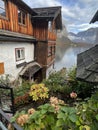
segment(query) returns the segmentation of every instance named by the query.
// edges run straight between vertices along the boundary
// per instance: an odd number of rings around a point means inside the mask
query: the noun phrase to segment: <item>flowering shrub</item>
[[[98,130],[98,93],[97,93],[91,97],[92,98],[85,102],[76,103],[74,107],[69,107],[69,105],[65,104],[63,104],[64,102],[55,97],[51,97],[50,100],[50,104],[45,104],[39,107],[38,108],[36,111],[32,108],[26,112],[24,114],[24,112],[16,114],[12,119],[12,122],[16,121],[17,123],[23,127],[23,130]],[[59,106],[59,109],[57,109],[55,108]]]
[[[20,115],[17,119],[16,122],[21,126],[25,125],[27,122],[29,118],[28,114],[22,114],[24,115]]]
[[[59,99],[56,97],[50,97],[50,102],[51,106],[53,106],[55,110],[55,112],[58,112],[60,108],[61,103],[63,105],[64,105],[64,101]]]
[[[48,90],[49,92],[48,88],[46,88],[44,84],[34,84],[33,86],[32,84],[29,94],[32,98],[35,102],[36,101],[40,99],[43,99],[48,98]]]
[[[34,114],[35,110],[36,109],[32,108],[28,110],[28,114],[31,115],[29,114]]]

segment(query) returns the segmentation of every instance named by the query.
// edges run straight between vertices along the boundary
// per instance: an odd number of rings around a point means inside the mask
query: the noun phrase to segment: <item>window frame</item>
[[[52,55],[52,46],[48,46],[48,57]]]
[[[25,59],[25,48],[23,47],[22,48],[15,48],[15,58],[16,58],[16,61],[20,61]],[[23,51],[23,54],[22,54],[22,51]],[[18,53],[18,52],[20,52]],[[19,54],[20,53],[20,54]],[[20,56],[19,55],[20,55]]]
[[[52,55],[55,55],[56,50],[56,46],[54,46],[56,45],[52,46]]]
[[[21,25],[26,26],[27,13],[23,10],[19,8],[18,9],[18,23]],[[20,11],[20,15],[19,17],[19,13]],[[20,20],[19,21],[19,19],[20,19]]]
[[[52,31],[53,28],[52,27],[53,24],[52,21],[48,21],[48,29],[51,33]]]
[[[55,55],[56,50],[56,46],[54,45],[50,45],[52,46],[48,46],[48,57],[54,55]]]
[[[0,14],[0,18],[2,18],[6,19],[7,17],[7,1],[5,0],[0,0],[4,2],[4,7],[6,8],[4,8],[0,6],[0,9],[5,11],[5,16]]]

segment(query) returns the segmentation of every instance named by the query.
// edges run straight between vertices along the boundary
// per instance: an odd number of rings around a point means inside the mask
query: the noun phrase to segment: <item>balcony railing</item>
[[[10,119],[0,108],[0,130],[8,130],[8,125],[11,124],[14,129],[15,130],[23,130],[19,125],[15,123],[11,123]]]

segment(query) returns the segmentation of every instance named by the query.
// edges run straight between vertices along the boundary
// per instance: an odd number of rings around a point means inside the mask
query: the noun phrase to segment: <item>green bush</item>
[[[4,75],[6,76],[1,76],[0,79],[0,85],[10,85],[10,81],[9,77],[11,76],[7,75]]]
[[[20,86],[14,87],[13,91],[14,89],[14,95],[15,97],[22,96],[26,93],[29,92],[31,85],[29,82],[25,81],[23,81],[23,82]]]
[[[50,92],[50,95],[55,95],[59,97],[60,99],[60,97],[64,100],[68,102],[70,100],[70,96],[69,96],[71,92],[73,92],[77,93],[78,97],[84,99],[91,96],[92,93],[96,90],[95,86],[89,83],[83,82],[84,81],[79,81],[76,77],[76,68],[74,67],[72,68],[67,71],[65,70],[67,69],[62,69],[61,71],[57,72],[54,73],[50,75],[48,79],[43,81],[46,85],[48,88]]]
[[[13,88],[14,92],[14,103],[16,108],[18,109],[18,107],[23,105],[29,103],[31,99],[29,95],[29,93],[31,85],[29,82],[25,81],[23,81],[23,83],[19,86]]]
[[[79,97],[83,99],[91,96],[92,94],[96,89],[94,85],[86,82],[80,81],[76,78],[76,68],[75,67],[71,68],[68,72],[68,75],[69,85],[72,89],[72,90],[78,94],[78,98]]]
[[[51,96],[52,94],[52,96],[55,95],[53,96],[58,96],[60,98],[61,97],[62,98],[66,98],[67,96],[67,99],[69,95],[72,91],[72,89],[73,88],[69,87],[69,85],[66,79],[66,69],[62,69],[62,70],[51,74],[48,79],[47,79],[43,81],[44,83],[44,85],[45,83],[48,88]]]
[[[56,98],[52,98],[52,104],[46,104],[39,107],[38,108],[35,112],[33,108],[33,112],[28,113],[28,112],[23,113],[18,113],[12,118],[12,122],[17,121],[18,124],[22,126],[24,130],[98,130],[98,91],[97,93],[93,95],[90,99],[84,102],[76,103],[75,106],[71,107],[69,105],[65,104],[59,104],[59,100]]]

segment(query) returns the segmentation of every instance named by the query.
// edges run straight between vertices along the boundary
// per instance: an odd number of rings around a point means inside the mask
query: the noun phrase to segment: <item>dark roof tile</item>
[[[95,45],[95,46],[79,54],[78,53],[77,60],[77,75],[76,73],[77,78],[88,82],[94,83],[98,83],[98,45]]]

